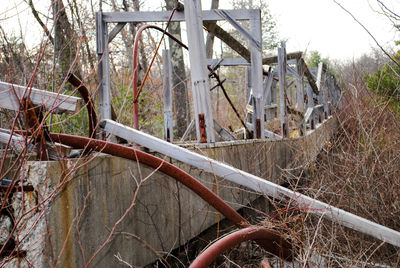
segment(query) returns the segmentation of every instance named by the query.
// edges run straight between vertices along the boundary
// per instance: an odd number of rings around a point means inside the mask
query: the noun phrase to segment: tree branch
[[[29,2],[27,4],[30,6],[32,13],[37,21],[43,29],[46,34],[48,37],[51,43],[54,44],[54,42],[53,37],[52,37],[50,32],[47,27],[43,22],[39,16],[38,12],[35,8],[33,4],[32,0],[29,0]]]
[[[375,42],[379,48],[383,51],[385,55],[399,67],[400,67],[400,64],[385,50],[371,33],[354,15],[335,0],[333,0],[336,4],[352,17],[362,28],[366,31]]]

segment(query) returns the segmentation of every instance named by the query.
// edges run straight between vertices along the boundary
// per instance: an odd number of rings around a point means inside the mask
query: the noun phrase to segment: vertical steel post
[[[164,121],[164,140],[171,142],[173,142],[173,128],[172,105],[172,90],[171,92],[172,74],[170,56],[169,50],[162,50],[163,64],[163,99]]]
[[[296,64],[297,76],[296,83],[296,87],[297,105],[297,109],[302,112],[304,112],[304,67],[301,61],[301,59],[297,59]]]
[[[111,98],[110,85],[109,62],[108,35],[107,23],[103,21],[101,12],[96,12],[96,26],[97,42],[98,68],[99,92],[100,116],[100,120],[107,119],[111,119]]]
[[[251,82],[253,93],[255,100],[253,104],[253,112],[255,116],[255,120],[253,121],[254,137],[259,139],[264,137],[264,122],[263,87],[263,81],[262,58],[262,50],[261,27],[261,11],[257,10],[254,14],[256,15],[250,19],[250,31],[253,37],[259,45],[258,46],[252,42],[249,42],[249,48],[251,55]]]
[[[307,102],[307,108],[313,108],[314,106],[314,98],[313,100],[314,95],[313,91],[309,83],[306,84]],[[315,128],[315,122],[314,118],[315,118],[314,112],[313,112],[309,120],[310,120],[310,128],[313,129]],[[306,133],[305,130],[304,133]],[[306,122],[305,123],[306,125]]]
[[[286,46],[285,42],[283,40],[281,43],[281,47],[278,48],[278,60],[279,76],[280,110],[281,127],[282,133],[282,137],[284,138],[289,137],[289,124],[287,116],[286,102],[287,94],[286,73],[287,69]]]
[[[191,77],[192,90],[194,101],[194,105],[196,125],[196,130],[197,140],[200,142],[215,142],[215,137],[213,129],[213,118],[211,106],[210,87],[207,69],[206,56],[203,31],[202,26],[203,25],[201,4],[200,0],[184,0],[185,10],[184,8],[187,31]]]

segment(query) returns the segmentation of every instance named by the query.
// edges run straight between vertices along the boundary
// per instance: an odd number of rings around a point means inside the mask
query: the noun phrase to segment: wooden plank
[[[55,113],[73,113],[77,111],[80,107],[82,102],[81,98],[65,95],[43,90],[32,88],[31,91],[30,98],[32,102],[35,106],[43,105],[47,111],[52,111]],[[0,82],[0,107],[6,109],[16,111],[20,110],[20,101],[22,97],[26,96],[30,89],[25,86],[17,85],[4,82]],[[15,90],[16,96],[14,93]]]
[[[211,105],[209,80],[206,62],[206,56],[202,24],[201,4],[200,0],[185,0],[185,13],[187,32],[190,66],[192,90],[194,101],[194,105],[196,125],[196,133],[198,142],[200,142],[201,138],[199,122],[199,116],[204,115],[206,130],[207,142],[214,142],[215,140],[213,125],[213,118]]]
[[[159,22],[167,22],[171,15],[171,11],[141,11],[139,12],[103,12],[102,15],[105,22],[109,23],[130,22],[134,23]],[[249,20],[254,14],[258,12],[256,9],[240,9],[236,10],[229,10],[230,16],[236,20]],[[203,19],[206,21],[219,21],[224,19],[220,15],[213,10],[203,10]],[[175,12],[172,21],[185,21],[185,14],[184,12]],[[185,11],[188,7],[185,2]]]
[[[213,174],[217,176],[248,188],[261,194],[269,196],[274,199],[283,201],[298,207],[298,211],[315,214],[352,229],[371,236],[400,248],[400,232],[394,230],[363,218],[310,197],[286,188],[254,175],[202,155],[195,153],[142,132],[125,126],[110,120],[104,120],[101,125],[109,132],[121,137],[131,142],[136,143],[187,164]]]
[[[164,139],[170,142],[172,142],[174,138],[173,135],[173,120],[172,97],[172,72],[170,55],[169,50],[162,50],[163,64],[163,99],[164,121]]]

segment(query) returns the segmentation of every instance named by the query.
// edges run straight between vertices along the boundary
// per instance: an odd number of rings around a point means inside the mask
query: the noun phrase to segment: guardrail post
[[[281,123],[282,137],[284,138],[289,137],[289,125],[287,115],[286,101],[287,97],[286,71],[287,71],[286,49],[286,45],[284,41],[281,42],[281,47],[278,48],[278,57],[279,79],[279,84],[280,106],[280,115]]]
[[[163,134],[166,141],[173,142],[173,125],[172,102],[172,90],[171,92],[172,74],[170,56],[169,50],[162,50],[163,66],[163,99],[164,121],[164,130]]]

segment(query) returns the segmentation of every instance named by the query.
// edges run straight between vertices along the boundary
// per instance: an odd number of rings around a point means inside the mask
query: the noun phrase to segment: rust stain
[[[72,211],[70,196],[72,194],[67,184],[62,191],[59,198],[60,202],[60,211],[61,217],[58,217],[57,221],[60,221],[59,225],[61,229],[61,240],[56,242],[59,242],[60,249],[65,242],[65,247],[62,255],[62,267],[69,267],[74,268],[74,263],[75,257],[73,254],[73,246],[70,229],[74,223],[72,219],[71,211]]]

